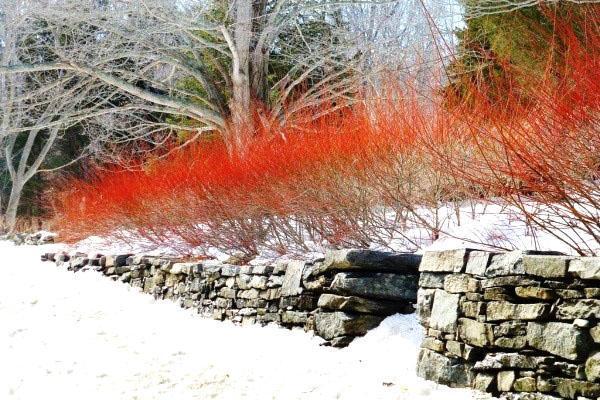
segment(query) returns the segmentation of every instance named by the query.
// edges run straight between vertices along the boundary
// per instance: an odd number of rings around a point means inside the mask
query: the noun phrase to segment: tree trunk
[[[233,89],[233,94],[230,106],[232,119],[228,134],[230,138],[230,147],[232,147],[234,152],[243,153],[248,143],[249,138],[253,135],[254,131],[251,112],[251,92],[249,76],[250,69],[249,65],[250,59],[250,47],[252,32],[253,0],[236,0],[234,35],[234,48],[232,77]]]
[[[21,182],[17,183],[16,182],[12,184],[10,196],[6,208],[4,219],[5,228],[7,229],[8,233],[13,233],[16,227],[18,209],[24,186]]]

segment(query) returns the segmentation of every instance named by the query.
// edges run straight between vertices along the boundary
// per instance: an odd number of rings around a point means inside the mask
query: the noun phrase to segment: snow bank
[[[158,302],[126,285],[117,284],[92,272],[75,274],[57,269],[53,264],[38,262],[39,254],[55,250],[58,245],[16,247],[6,242],[0,242],[0,269],[4,283],[0,298],[0,398],[17,399],[174,399],[407,399],[475,399],[488,397],[468,390],[451,389],[423,381],[415,376],[415,362],[422,332],[414,315],[389,317],[379,327],[343,350],[321,347],[319,339],[301,331],[290,331],[273,327],[238,327],[228,323],[203,319],[169,302]]]

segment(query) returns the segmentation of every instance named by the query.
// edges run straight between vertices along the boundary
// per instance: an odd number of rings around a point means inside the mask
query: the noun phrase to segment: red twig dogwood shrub
[[[457,159],[451,156],[439,157],[452,170],[452,174],[480,188],[490,197],[499,197],[520,209],[528,222],[548,232],[581,254],[595,254],[600,241],[600,7],[594,7],[582,20],[554,19],[554,57],[561,60],[557,69],[554,59],[548,61],[548,72],[542,76],[534,76],[523,70],[512,71],[521,82],[528,78],[526,87],[515,84],[508,88],[502,103],[490,104],[486,99],[485,87],[472,88],[477,98],[465,114],[466,140],[462,142],[463,148],[471,153],[467,164],[457,165]]]
[[[376,97],[365,96],[356,106],[313,119],[318,109],[259,132],[242,155],[231,154],[223,143],[217,140],[201,142],[157,160],[142,160],[137,170],[99,169],[94,180],[66,182],[56,202],[57,227],[64,239],[76,240],[94,234],[136,233],[158,244],[181,245],[184,252],[191,247],[220,247],[255,255],[263,245],[278,251],[305,250],[311,241],[337,246],[387,244],[390,237],[401,238],[405,247],[419,247],[406,230],[416,226],[428,232],[430,240],[438,237],[445,220],[439,209],[471,199],[498,199],[521,209],[528,222],[544,228],[581,253],[592,253],[593,242],[585,245],[583,237],[600,244],[600,86],[600,36],[597,17],[587,21],[557,21],[552,42],[561,61],[549,60],[548,73],[540,77],[528,75],[528,71],[513,71],[519,79],[503,81],[506,97],[491,103],[484,84],[472,88],[468,102],[432,96],[425,100],[414,91],[394,87]],[[577,236],[564,235],[566,227]]]

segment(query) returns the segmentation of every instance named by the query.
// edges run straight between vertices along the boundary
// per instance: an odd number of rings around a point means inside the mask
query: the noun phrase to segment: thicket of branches
[[[30,14],[59,40],[42,46],[48,53],[42,61],[3,63],[0,72],[4,78],[37,76],[70,85],[84,84],[95,104],[111,104],[90,110],[71,102],[76,111],[42,129],[44,136],[52,133],[51,127],[84,127],[101,139],[87,144],[98,154],[115,154],[117,159],[99,158],[91,178],[65,180],[47,196],[53,200],[57,227],[64,239],[75,240],[94,234],[135,234],[158,244],[170,244],[186,251],[193,247],[238,249],[251,256],[266,247],[281,252],[305,250],[313,243],[337,246],[393,245],[417,249],[416,231],[434,241],[442,232],[449,212],[460,219],[460,207],[467,202],[494,202],[517,209],[527,225],[551,234],[580,254],[597,254],[600,243],[600,125],[600,6],[586,0],[567,3],[515,1],[466,1],[467,22],[455,53],[452,9],[430,8],[424,1],[384,2],[375,8],[349,2],[343,10],[325,2],[215,2],[208,8],[173,8],[158,0],[116,2],[84,9],[83,13],[46,12]],[[502,31],[521,20],[522,48]],[[394,31],[390,15],[409,21],[402,32]],[[116,9],[127,11],[128,18],[112,18]],[[29,124],[20,131],[32,135]],[[97,50],[99,37],[107,43]],[[354,19],[366,25],[344,23]],[[399,52],[380,51],[392,46]]]

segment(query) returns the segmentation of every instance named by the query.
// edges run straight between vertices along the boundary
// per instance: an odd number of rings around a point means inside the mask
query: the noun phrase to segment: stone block
[[[533,279],[522,277],[524,276],[503,276],[486,279],[481,281],[481,285],[482,289],[492,288],[499,287],[507,287],[530,286],[535,286],[539,284],[539,282]]]
[[[523,377],[515,380],[513,387],[516,392],[535,392],[537,388],[536,387],[536,379],[532,377]]]
[[[286,270],[282,284],[281,292],[282,296],[295,296],[303,292],[302,291],[301,282],[304,268],[306,263],[303,261],[289,261]]]
[[[581,257],[570,261],[568,269],[568,272],[582,279],[591,280],[600,280],[600,257]]]
[[[536,286],[520,286],[515,288],[515,292],[516,296],[526,299],[537,299],[541,300],[550,301],[557,297],[556,293],[551,289],[543,288]]]
[[[424,272],[420,274],[419,281],[419,288],[431,288],[442,289],[444,286],[444,279],[449,275],[441,273],[432,273]]]
[[[553,322],[542,323],[536,322],[529,322],[527,328],[527,341],[529,346],[564,358],[570,360],[578,360],[590,351],[591,341],[588,332],[579,329],[567,323]]]
[[[521,354],[512,352],[508,353],[498,352],[500,353],[489,353],[485,355],[484,359],[475,363],[474,369],[480,371],[514,369],[528,369],[533,370],[538,368],[542,364],[552,361],[552,357],[536,356]]]
[[[418,318],[422,325],[426,326],[430,326],[430,320],[435,292],[435,289],[422,289],[422,288],[418,290],[417,298],[417,302],[416,313]]]
[[[585,367],[585,374],[588,380],[594,382],[600,382],[600,352],[595,353],[586,360]]]
[[[558,319],[565,320],[571,320],[579,318],[588,319],[596,319],[600,318],[600,299],[584,299],[582,300],[569,300],[557,306],[557,311],[556,315]]]
[[[473,278],[467,274],[450,274],[445,277],[444,282],[444,290],[450,293],[457,293],[476,292],[480,289],[479,281]]]
[[[443,353],[446,349],[445,342],[441,340],[430,337],[425,337],[422,342],[421,345],[422,348],[431,349],[429,350],[435,351],[439,353]]]
[[[459,306],[460,294],[451,294],[439,289],[435,291],[430,320],[430,327],[442,331],[451,333],[456,331],[457,324],[459,313]]]
[[[511,370],[502,371],[498,372],[497,377],[497,385],[498,391],[503,392],[510,392],[516,379],[515,371]]]
[[[448,357],[428,349],[421,349],[417,363],[417,375],[424,379],[429,380],[452,387],[471,387],[475,376],[471,370],[470,365],[466,364],[462,360]]]
[[[458,325],[458,334],[460,339],[466,343],[478,347],[483,347],[491,345],[494,341],[493,327],[492,325],[466,318],[460,318]]]
[[[556,390],[560,396],[569,399],[575,399],[579,396],[590,397],[600,397],[600,384],[581,380],[560,378],[555,378],[551,381],[556,385]]]
[[[435,251],[425,253],[419,267],[419,272],[439,272],[458,273],[463,272],[468,256],[470,250],[466,249],[459,249],[457,250]]]
[[[252,274],[255,275],[270,275],[272,274],[274,270],[274,266],[268,265],[255,265],[252,270]]]
[[[332,294],[322,294],[319,298],[318,303],[318,307],[328,310],[376,314],[385,315],[389,315],[402,310],[404,304],[396,302],[381,300],[372,300],[354,296],[343,296]]]
[[[562,256],[532,255],[523,255],[523,266],[525,273],[545,278],[564,278],[566,275],[570,257]]]
[[[421,261],[422,256],[414,253],[392,253],[380,251],[352,249],[346,249],[342,250],[335,250],[326,252],[325,259],[320,265],[316,265],[312,272],[313,276],[334,270],[338,271],[357,270],[379,271],[384,272],[391,271],[399,273],[416,273]]]
[[[241,290],[237,292],[237,296],[241,299],[254,299],[258,298],[260,294],[258,290],[253,288],[254,289],[245,290]]]
[[[527,304],[515,304],[503,301],[492,301],[487,304],[486,315],[487,321],[525,320],[536,320],[544,317],[549,313],[550,305],[541,303]]]
[[[417,296],[418,283],[416,277],[411,275],[400,275],[388,273],[371,273],[367,275],[362,274],[342,272],[336,275],[331,285],[330,290],[337,294],[398,301],[405,301],[416,302]]]
[[[329,313],[319,312],[315,314],[317,334],[327,340],[342,336],[361,336],[367,333],[368,330],[374,328],[382,321],[384,317],[364,314],[352,314],[344,312],[333,312]]]
[[[487,373],[480,373],[476,375],[474,380],[473,387],[476,390],[487,392],[491,392],[495,391],[495,387],[496,375]]]
[[[221,275],[225,277],[234,277],[240,274],[240,266],[234,265],[223,265],[221,269]]]
[[[283,324],[296,325],[303,325],[307,322],[308,318],[308,313],[304,312],[292,311],[286,311],[281,314],[281,321]]]
[[[516,250],[508,252],[494,255],[491,260],[490,264],[486,270],[486,277],[493,277],[515,275],[523,275],[527,274],[524,264],[523,259],[526,256],[550,256],[565,255],[557,252],[530,251]]]
[[[477,250],[469,252],[468,259],[466,266],[466,273],[468,274],[480,276],[485,276],[485,272],[494,253],[486,251],[480,251]]]

